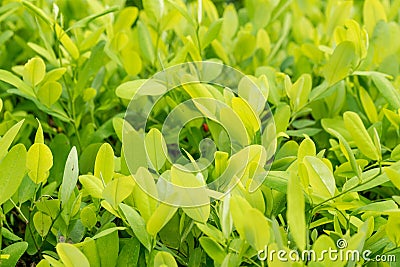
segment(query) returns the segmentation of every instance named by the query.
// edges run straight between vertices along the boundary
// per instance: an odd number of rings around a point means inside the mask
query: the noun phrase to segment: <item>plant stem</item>
[[[13,205],[17,210],[25,222],[26,223],[30,222],[28,220],[22,212],[19,206],[17,206],[15,202],[11,199],[10,200]]]
[[[365,182],[364,183],[360,183],[352,187],[347,190],[340,193],[330,198],[323,201],[315,206],[311,208],[307,211],[308,213],[311,209],[313,214],[314,212],[315,214],[314,210],[319,207],[330,201],[335,199],[345,194],[350,192],[358,187],[363,185],[368,182],[380,175],[382,173],[378,173],[378,174],[370,179],[369,179]]]

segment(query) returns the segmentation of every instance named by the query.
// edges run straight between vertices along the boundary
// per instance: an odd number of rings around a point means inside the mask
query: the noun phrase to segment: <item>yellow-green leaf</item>
[[[106,143],[104,143],[100,148],[97,154],[95,162],[94,171],[94,175],[99,178],[103,180],[105,184],[107,184],[112,180],[114,172],[114,152],[110,144]]]
[[[239,196],[235,195],[231,198],[230,204],[232,217],[234,225],[236,229],[239,233],[240,237],[245,240],[256,250],[262,250],[265,246],[269,244],[270,238],[270,225],[268,221],[264,216],[261,211],[255,208],[251,207],[249,203],[243,198]]]
[[[96,177],[92,175],[81,175],[83,176],[79,176],[79,180],[83,187],[89,195],[95,198],[102,198],[102,193],[104,189],[104,186],[100,178]]]
[[[121,31],[122,30],[129,29],[136,19],[138,15],[138,9],[139,8],[130,6],[125,8],[119,13],[115,23],[114,26],[114,31],[117,32]]]
[[[159,231],[166,225],[176,212],[178,208],[162,203],[160,203],[160,204],[149,219],[146,226],[147,231],[150,235],[155,236],[156,236]]]
[[[160,20],[163,14],[164,10],[164,0],[145,0],[147,1],[143,1],[143,5],[144,9],[151,20],[156,21]]]
[[[146,230],[146,224],[144,220],[135,209],[125,204],[121,203],[119,206],[123,213],[126,218],[127,221],[135,235],[138,239],[147,249],[149,252],[151,249],[151,239],[149,235]]]
[[[398,213],[394,213],[390,215],[387,223],[385,227],[386,229],[386,233],[389,238],[396,246],[400,246],[400,216]]]
[[[40,143],[44,144],[44,139],[43,130],[40,122],[39,119],[37,119],[38,123],[38,127],[35,137],[35,143]]]
[[[2,160],[7,153],[10,146],[14,140],[19,131],[21,127],[24,122],[24,120],[22,120],[16,124],[9,129],[3,136],[0,140],[0,160]]]
[[[51,217],[39,211],[34,214],[33,219],[34,226],[36,230],[39,234],[42,237],[46,236],[52,224],[52,220]]]
[[[47,145],[40,143],[34,143],[29,149],[27,155],[26,162],[26,166],[28,170],[28,175],[34,183],[38,184],[46,181],[49,175],[49,171],[53,165],[53,156],[51,151]]]
[[[371,123],[374,123],[378,121],[378,114],[374,103],[367,91],[364,88],[360,87],[359,89],[360,99],[365,112],[368,118]]]
[[[56,103],[60,97],[62,93],[62,87],[60,83],[53,81],[49,81],[44,84],[38,89],[37,96],[40,102],[49,107]]]
[[[55,23],[54,25],[57,38],[59,38],[60,41],[65,48],[72,57],[75,60],[79,58],[79,51],[75,44],[67,34],[59,25],[60,24]]]
[[[297,246],[300,250],[304,250],[306,246],[306,235],[307,227],[306,229],[305,206],[304,197],[301,183],[296,173],[292,172],[289,179],[288,183],[287,196],[288,205],[287,212],[287,217],[289,229],[292,236]]]
[[[56,247],[56,250],[61,260],[64,264],[65,267],[90,267],[89,261],[86,257],[78,248],[71,244],[67,243],[58,243]]]
[[[400,189],[400,172],[397,171],[397,170],[387,167],[388,168],[384,168],[386,174],[389,178],[392,183],[399,189]]]
[[[62,183],[60,191],[60,195],[61,203],[63,207],[67,204],[73,192],[77,182],[79,173],[78,157],[76,147],[74,146],[71,150],[68,156],[66,161],[64,170]]]
[[[161,132],[157,129],[153,128],[146,134],[145,139],[145,147],[147,156],[151,163],[153,168],[158,171],[162,168],[166,160],[167,147],[164,139]]]
[[[154,259],[154,266],[171,267],[178,267],[174,257],[169,253],[164,251],[159,251],[156,255]]]
[[[115,179],[108,183],[106,187],[104,189],[102,195],[105,200],[115,209],[117,209],[117,206],[132,193],[135,184],[132,176],[122,176]]]
[[[332,172],[322,160],[316,157],[312,156],[306,156],[303,161],[304,165],[306,166],[310,184],[313,192],[317,196],[321,197],[325,199],[332,197],[334,195],[336,187],[335,184],[335,180]]]
[[[134,187],[133,196],[136,208],[139,210],[141,215],[144,219],[147,222],[157,208],[157,202],[155,198],[158,196],[157,188],[154,179],[151,174],[146,168],[140,167],[135,175],[135,179],[137,182],[136,186]]]
[[[88,206],[87,206],[83,208],[80,213],[80,218],[83,225],[90,230],[93,226],[94,227],[97,222],[97,217],[96,213],[92,207]]]
[[[18,144],[13,147],[5,156],[0,163],[0,205],[10,199],[11,197],[18,189],[26,172],[25,163],[26,165],[26,150],[24,145]]]
[[[343,79],[348,76],[353,65],[353,63],[356,58],[356,53],[355,48],[353,43],[348,41],[344,41],[339,44],[335,49],[331,57],[325,66],[323,70],[324,76],[327,81],[329,85],[333,85]]]
[[[234,97],[232,100],[232,107],[233,109],[237,114],[239,116],[245,127],[251,140],[256,132],[259,130],[261,124],[259,119],[256,113],[255,112],[247,102],[243,99],[239,97]]]
[[[139,45],[141,53],[145,59],[151,63],[152,64],[155,60],[154,47],[149,30],[145,24],[139,20],[137,23],[137,26],[139,38]]]
[[[381,20],[383,21],[387,21],[386,14],[384,8],[382,4],[379,0],[366,0],[364,3],[363,11],[363,15],[364,23],[365,25],[369,35],[372,36],[376,23]]]
[[[37,57],[31,59],[25,64],[23,74],[23,78],[25,82],[32,86],[35,86],[42,81],[45,76],[46,72],[46,67],[44,62],[41,58]]]
[[[343,114],[345,126],[350,133],[352,137],[358,148],[364,155],[373,160],[379,160],[379,155],[370,136],[369,135],[361,119],[357,113],[348,111]]]

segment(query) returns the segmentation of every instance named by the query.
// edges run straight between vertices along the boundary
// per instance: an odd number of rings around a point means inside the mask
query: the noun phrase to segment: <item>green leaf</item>
[[[157,208],[157,200],[154,198],[158,196],[157,188],[153,177],[147,168],[140,167],[135,176],[137,183],[133,190],[133,194],[135,205],[146,222],[147,222]]]
[[[239,97],[234,97],[232,100],[232,109],[237,113],[245,127],[249,136],[250,140],[252,140],[254,136],[254,135],[259,129],[261,124],[259,119],[257,115],[255,112],[248,103],[243,99]]]
[[[400,94],[395,88],[392,84],[393,83],[389,82],[385,76],[379,73],[372,73],[371,76],[372,80],[374,83],[376,87],[384,97],[385,99],[393,108],[398,109],[400,108]]]
[[[86,192],[91,196],[95,198],[102,198],[102,193],[104,189],[104,186],[100,178],[90,175],[82,175],[78,177],[81,184],[82,184]]]
[[[75,60],[79,58],[79,51],[75,44],[72,40],[67,34],[59,25],[60,24],[55,23],[54,26],[56,35],[59,39],[61,43],[72,57]]]
[[[95,162],[94,171],[94,175],[104,181],[105,184],[107,184],[112,180],[114,173],[114,152],[110,144],[106,143],[104,143],[100,148],[98,151]]]
[[[380,1],[376,0],[366,0],[364,3],[363,11],[363,15],[364,23],[369,35],[372,36],[374,29],[376,25],[380,20],[385,21],[387,20],[385,12],[384,7]]]
[[[220,246],[217,242],[210,238],[206,237],[200,237],[199,241],[205,252],[218,264],[222,264],[226,255],[225,251],[224,250],[221,245]]]
[[[132,176],[122,176],[113,180],[107,184],[103,191],[102,195],[105,200],[115,209],[117,209],[118,205],[132,193],[135,184]]]
[[[268,245],[270,241],[270,225],[268,221],[264,216],[258,209],[251,207],[245,199],[239,196],[233,195],[230,202],[232,216],[235,227],[239,233],[240,237],[248,242],[254,249],[258,251],[264,249],[266,245]]]
[[[67,159],[65,166],[62,183],[61,185],[60,194],[61,205],[64,207],[68,202],[72,194],[77,182],[79,173],[78,158],[76,147],[73,147],[70,152]]]
[[[89,261],[86,257],[78,248],[71,244],[67,243],[57,243],[56,248],[57,252],[60,257],[61,261],[64,263],[65,267],[90,267]]]
[[[216,151],[214,157],[215,163],[215,167],[213,172],[213,176],[216,178],[220,177],[226,169],[228,165],[228,162],[229,154],[225,152],[221,151]]]
[[[38,89],[37,96],[40,102],[47,106],[47,107],[51,107],[53,104],[57,102],[60,97],[62,93],[62,87],[60,83],[54,81],[50,81],[48,82],[47,82]]]
[[[45,237],[49,231],[52,224],[52,220],[51,217],[39,211],[34,214],[33,219],[34,227],[41,237]]]
[[[292,236],[297,246],[300,250],[304,250],[306,247],[306,239],[307,233],[305,213],[305,205],[303,192],[302,188],[303,188],[297,175],[292,171],[290,178],[288,182],[287,197],[288,204],[287,213],[287,217],[289,229]]]
[[[83,225],[90,230],[91,229],[94,227],[97,222],[97,217],[96,213],[92,207],[88,206],[87,206],[83,208],[80,213],[80,218]]]
[[[323,70],[324,76],[327,81],[329,85],[333,85],[348,76],[353,66],[353,63],[356,58],[356,53],[355,48],[353,43],[348,41],[344,41],[337,46],[334,51],[331,57],[325,66]]]
[[[360,58],[365,58],[367,54],[368,44],[368,38],[367,31],[363,28],[361,28],[358,22],[354,20],[349,20],[341,27],[337,27],[334,34],[336,43],[339,43],[343,41],[350,41],[354,43],[357,55]]]
[[[339,133],[332,129],[329,129],[329,131],[333,134],[339,139],[339,143],[343,152],[345,155],[345,156],[349,161],[351,165],[353,172],[356,173],[358,178],[361,179],[361,171],[352,151],[350,146],[343,136]],[[344,148],[344,152],[342,148],[342,146]]]
[[[112,234],[115,236],[115,234],[116,232],[118,237],[118,235],[117,231],[121,230],[125,230],[127,228],[125,227],[111,227],[104,230],[103,230],[99,233],[98,233],[91,238],[95,240],[98,239],[103,238]]]
[[[22,239],[22,238],[16,235],[6,228],[4,227],[2,227],[1,231],[2,237],[12,241],[21,241]]]
[[[26,161],[27,159],[26,166],[28,170],[28,174],[32,181],[36,184],[38,184],[46,181],[49,175],[49,171],[53,165],[53,156],[51,151],[47,145],[40,143],[35,143],[30,147],[28,151]]]
[[[46,73],[46,67],[44,61],[40,58],[36,57],[31,59],[24,65],[23,79],[29,85],[34,87],[35,86],[41,82],[44,78]]]
[[[223,242],[221,241],[225,239],[224,238],[223,233],[214,226],[210,224],[206,224],[196,223],[196,226],[205,234],[210,237],[219,242]]]
[[[204,187],[205,184],[203,176],[199,173],[196,175],[192,173],[183,171],[176,166],[172,166],[171,171],[171,182],[176,185],[183,188],[196,188],[196,195],[190,194],[191,191],[186,190],[179,191],[181,201],[190,207],[183,207],[183,210],[188,216],[197,221],[205,223],[208,219],[210,212],[209,199],[206,191]],[[208,204],[199,206],[199,202],[200,204],[206,203]],[[190,203],[190,206],[185,203]]]
[[[2,160],[7,153],[10,146],[14,140],[18,133],[20,129],[24,122],[24,120],[22,120],[16,124],[9,129],[0,140],[0,160]]]
[[[0,163],[0,205],[10,199],[11,197],[18,189],[26,172],[26,167],[25,169],[26,161],[26,150],[24,145],[18,144],[13,147],[6,155]]]
[[[133,237],[125,240],[127,242],[121,242],[122,244],[122,248],[119,253],[118,258],[117,265],[115,266],[130,266],[134,267],[138,265],[139,256],[141,248],[140,249],[140,244],[137,238]]]
[[[156,209],[147,222],[146,228],[148,233],[152,236],[156,236],[159,231],[167,224],[176,212],[178,208],[162,203],[160,203],[160,204]]]
[[[86,237],[84,241],[81,243],[80,243],[82,246],[80,248],[85,255],[89,262],[91,266],[92,267],[100,267],[100,259],[98,254],[95,240],[91,238],[87,237]]]
[[[147,27],[144,23],[139,20],[137,23],[137,26],[139,38],[139,44],[140,50],[143,55],[144,58],[151,64],[155,61],[154,46],[151,39],[150,33]]]
[[[364,88],[360,87],[359,89],[360,99],[364,110],[370,122],[373,123],[377,122],[379,120],[378,117],[377,111],[374,103],[367,91]]]
[[[35,143],[39,143],[44,144],[44,139],[43,130],[40,122],[39,119],[37,119],[38,123],[38,127],[35,137]]]
[[[148,167],[144,142],[144,138],[142,134],[134,129],[129,123],[125,121],[123,125],[123,130],[122,134],[124,138],[123,146],[124,150],[123,150],[126,162],[128,166],[130,173],[135,174],[140,167]],[[136,149],[130,149],[134,147]]]
[[[34,97],[35,95],[32,89],[25,83],[19,78],[10,72],[5,70],[0,70],[0,80],[1,80],[12,85],[17,88],[23,93],[31,97]]]
[[[366,129],[361,119],[358,114],[350,111],[346,111],[343,115],[345,126],[350,133],[352,137],[358,148],[364,155],[373,160],[379,160],[379,154],[375,147],[373,142]]]
[[[20,258],[24,253],[28,247],[28,243],[26,242],[17,242],[6,247],[1,251],[1,255],[9,255],[9,258],[4,260],[5,259],[0,259],[2,267],[12,267],[17,266],[17,263]]]
[[[397,246],[399,246],[400,244],[400,215],[395,213],[390,215],[389,214],[389,218],[385,228],[386,229],[386,233],[390,240]]]
[[[387,168],[389,167],[385,168],[384,169],[384,170],[386,174],[394,185],[399,189],[400,189],[400,172],[397,171],[391,168]]]
[[[147,232],[146,229],[146,224],[144,220],[135,209],[125,204],[122,203],[118,206],[120,207],[135,235],[141,243],[145,246],[148,251],[151,251],[152,247],[151,242],[151,238]]]
[[[316,157],[312,156],[306,156],[303,161],[305,166],[306,166],[310,184],[313,192],[317,196],[324,198],[322,199],[327,199],[334,196],[336,188],[335,184],[335,180],[332,172],[322,160]]]
[[[316,147],[314,142],[309,138],[306,138],[300,143],[297,154],[298,161],[299,163],[303,162],[304,157],[309,156],[315,156],[316,154]]]
[[[400,159],[400,144],[398,145],[392,150],[391,157],[394,160],[399,161]]]
[[[208,29],[208,30],[204,36],[201,40],[201,48],[204,49],[211,44],[212,41],[217,38],[220,31],[223,23],[223,19],[220,19],[213,22],[212,23]]]
[[[43,198],[35,202],[36,208],[40,211],[50,216],[51,218],[56,219],[60,211],[60,201],[57,199],[45,199]]]
[[[163,166],[166,160],[167,147],[164,139],[161,132],[157,129],[153,128],[146,134],[145,139],[145,143],[146,153],[151,163],[153,168],[157,171],[159,171]]]
[[[143,1],[143,6],[146,13],[152,21],[159,21],[162,17],[164,10],[164,0],[146,0],[148,1]]]
[[[47,72],[44,79],[43,78],[43,83],[50,82],[54,82],[59,80],[63,76],[67,69],[63,67],[59,68],[57,68],[50,70],[52,71]]]
[[[327,248],[336,249],[337,247],[334,241],[328,236],[324,234],[322,234],[317,238],[312,247],[312,248],[316,253],[316,255],[322,255],[321,253],[327,249]],[[324,257],[320,263],[324,265],[321,266],[334,267],[338,266],[338,261],[333,260],[333,259],[328,257]],[[318,266],[320,265],[314,265],[316,266],[314,267]]]
[[[239,22],[239,20],[238,15],[234,6],[231,2],[230,4],[229,4],[225,7],[223,15],[221,34],[220,32],[221,37],[225,39],[230,41],[235,34],[238,28]]]
[[[383,111],[383,112],[385,116],[396,129],[399,129],[400,125],[400,115],[388,109],[384,108]]]
[[[287,92],[288,95],[294,108],[294,112],[300,109],[305,106],[308,100],[311,91],[312,85],[312,79],[311,75],[307,74],[302,74],[299,78],[293,85],[288,85],[288,88],[286,88]]]
[[[128,74],[132,76],[135,76],[141,72],[142,68],[142,61],[139,54],[137,52],[124,48],[121,52],[122,62],[125,69]]]
[[[104,230],[92,238],[96,240],[96,245],[98,253],[100,260],[101,266],[116,266],[118,258],[119,248],[119,243],[118,230],[124,230],[126,227],[115,227],[114,223],[110,223],[105,226],[109,229]]]
[[[173,256],[169,253],[164,251],[161,251],[157,253],[154,259],[154,266],[173,267],[178,267],[178,266]]]
[[[125,8],[120,11],[116,20],[114,24],[114,32],[118,32],[122,30],[129,29],[137,18],[139,12],[137,7],[130,6]]]

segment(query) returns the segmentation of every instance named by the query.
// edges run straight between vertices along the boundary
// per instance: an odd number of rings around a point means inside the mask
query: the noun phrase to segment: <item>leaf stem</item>
[[[25,222],[26,223],[30,222],[28,220],[21,210],[19,206],[17,206],[15,202],[10,198],[10,200],[13,205],[17,210],[18,212],[21,216]]]

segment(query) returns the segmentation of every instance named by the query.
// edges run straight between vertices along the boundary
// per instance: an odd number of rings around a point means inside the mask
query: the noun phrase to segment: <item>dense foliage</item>
[[[393,255],[400,259],[400,27],[399,0],[338,1],[292,0],[248,0],[241,2],[164,0],[120,1],[10,1],[4,0],[0,8],[0,86],[1,90],[0,159],[0,266],[27,266],[34,262],[38,266],[324,266],[398,266],[396,262],[335,260],[286,262],[260,259],[258,252],[267,246],[271,249],[300,252],[311,249],[318,251],[338,247],[338,241],[346,242],[343,250],[370,251],[371,260],[378,255]],[[248,181],[259,174],[267,159],[266,151],[262,149],[257,105],[219,87],[199,84],[179,87],[168,93],[152,112],[145,133],[126,123],[124,115],[131,99],[144,82],[158,72],[175,65],[193,61],[207,61],[229,65],[243,72],[247,79],[259,87],[270,108],[275,122],[275,157],[266,179],[256,191],[250,193]],[[234,110],[244,125],[244,131],[238,133],[251,156],[247,163],[229,149],[226,131],[207,116],[190,121],[179,132],[179,143],[186,158],[192,163],[206,160],[199,148],[202,138],[215,140],[216,149],[209,166],[196,174],[180,171],[163,152],[167,144],[160,130],[169,113],[180,103],[196,97],[215,97]],[[161,195],[155,172],[167,173],[167,179],[182,186],[197,187],[213,181],[230,166],[242,169],[237,186],[223,198],[198,207],[174,207],[152,198],[147,192]],[[219,115],[233,130],[237,121],[222,111]],[[127,145],[123,134],[135,137]],[[247,84],[242,82],[238,88],[246,91]],[[136,183],[138,179],[144,182],[146,189]],[[146,156],[143,146],[153,153]],[[149,171],[147,162],[156,167]]]

